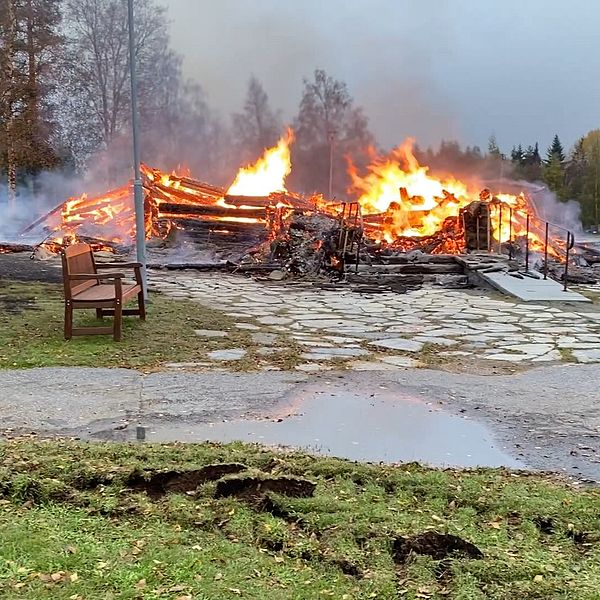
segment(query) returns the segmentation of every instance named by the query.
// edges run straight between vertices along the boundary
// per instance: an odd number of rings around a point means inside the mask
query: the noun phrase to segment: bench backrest
[[[93,255],[91,245],[80,243],[72,245],[66,247],[61,254],[62,260],[64,290],[66,299],[71,299],[79,293],[97,284],[98,280],[78,281],[69,281],[68,275],[81,274],[95,274],[97,271]]]

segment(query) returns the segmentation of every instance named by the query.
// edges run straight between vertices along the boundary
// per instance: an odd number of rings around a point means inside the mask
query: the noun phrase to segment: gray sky
[[[495,132],[501,148],[507,153],[513,144],[539,142],[543,152],[556,132],[567,147],[589,130],[600,127],[600,2],[596,0],[161,0],[169,8],[174,48],[184,56],[184,73],[202,84],[211,104],[225,114],[241,108],[248,79],[252,73],[262,81],[274,107],[283,109],[284,117],[291,118],[297,110],[303,79],[316,68],[324,68],[330,75],[346,81],[357,103],[364,107],[377,138],[384,146],[393,146],[409,135],[415,136],[421,145],[436,144],[445,137],[485,147],[490,133]]]

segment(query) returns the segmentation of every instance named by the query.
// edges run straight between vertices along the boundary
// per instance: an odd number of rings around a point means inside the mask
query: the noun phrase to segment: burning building
[[[548,227],[538,217],[525,193],[510,194],[473,180],[467,181],[452,176],[436,177],[414,157],[410,140],[383,157],[372,151],[370,164],[361,172],[351,163],[348,167],[352,183],[347,193],[351,201],[341,202],[318,195],[304,196],[286,189],[286,179],[293,169],[290,152],[295,135],[290,127],[273,148],[269,148],[255,163],[241,168],[227,190],[181,174],[167,173],[143,165],[146,236],[148,240],[166,240],[183,233],[200,242],[208,240],[224,247],[236,245],[245,249],[245,259],[251,262],[270,261],[294,261],[294,253],[300,246],[304,255],[314,254],[313,267],[337,267],[346,263],[349,255],[358,263],[363,252],[373,256],[419,250],[426,253],[455,255],[477,250],[506,252],[511,255],[540,252],[563,261],[571,243],[548,233]],[[89,241],[97,249],[112,249],[132,245],[135,223],[131,188],[128,184],[99,196],[70,198],[30,225],[24,232],[43,226],[46,237],[42,244],[49,252],[57,252],[65,245],[78,240]]]

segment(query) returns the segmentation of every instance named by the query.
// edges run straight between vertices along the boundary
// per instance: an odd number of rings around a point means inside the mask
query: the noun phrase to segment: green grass
[[[142,322],[136,317],[125,317],[123,339],[120,343],[113,342],[112,336],[80,336],[66,342],[63,337],[63,304],[61,288],[57,285],[0,281],[0,368],[24,368],[50,366],[90,366],[153,369],[169,362],[201,362],[207,360],[207,353],[217,349],[243,347],[249,352],[246,359],[228,364],[230,368],[244,370],[256,368],[264,359],[255,353],[257,345],[252,342],[250,334],[235,327],[233,319],[218,311],[188,300],[169,298],[153,292],[147,322]],[[269,358],[269,363],[289,369],[298,363],[298,349],[289,344],[279,355]],[[228,331],[228,337],[207,339],[195,336],[194,329],[214,329]],[[94,311],[75,311],[76,324],[98,325]]]
[[[357,464],[341,460],[271,452],[251,445],[133,445],[14,441],[0,446],[0,597],[8,599],[71,599],[271,599],[275,600],[436,598],[477,599],[598,599],[600,586],[600,493],[596,490],[578,490],[548,477],[491,470],[465,472],[432,470],[413,464],[395,467]],[[218,462],[242,462],[254,473],[306,477],[317,484],[314,498],[291,498],[271,494],[269,506],[234,498],[215,499],[215,482],[203,484],[191,493],[169,494],[155,500],[126,488],[127,477],[143,470],[191,469]],[[469,559],[456,555],[441,560],[413,553],[401,565],[393,562],[392,545],[397,536],[410,536],[428,531],[453,534],[473,543],[484,553],[484,559]]]

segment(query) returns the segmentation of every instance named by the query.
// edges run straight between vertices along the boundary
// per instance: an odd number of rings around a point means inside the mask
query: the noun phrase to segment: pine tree
[[[557,134],[556,134],[553,139],[551,146],[548,148],[547,153],[546,164],[549,164],[554,158],[562,165],[565,160],[565,156],[563,147],[561,143]]]
[[[496,138],[494,134],[489,137],[488,144],[488,154],[494,157],[502,158],[502,154],[498,145]]]
[[[565,185],[565,173],[564,164],[565,158],[563,148],[557,135],[555,135],[553,141],[546,154],[547,158],[544,162],[543,173],[543,179],[551,190],[555,192],[560,199],[565,199],[566,192]]]
[[[511,153],[511,158],[512,162],[519,166],[523,164],[524,158],[524,154],[521,143],[517,147],[513,146]]]

